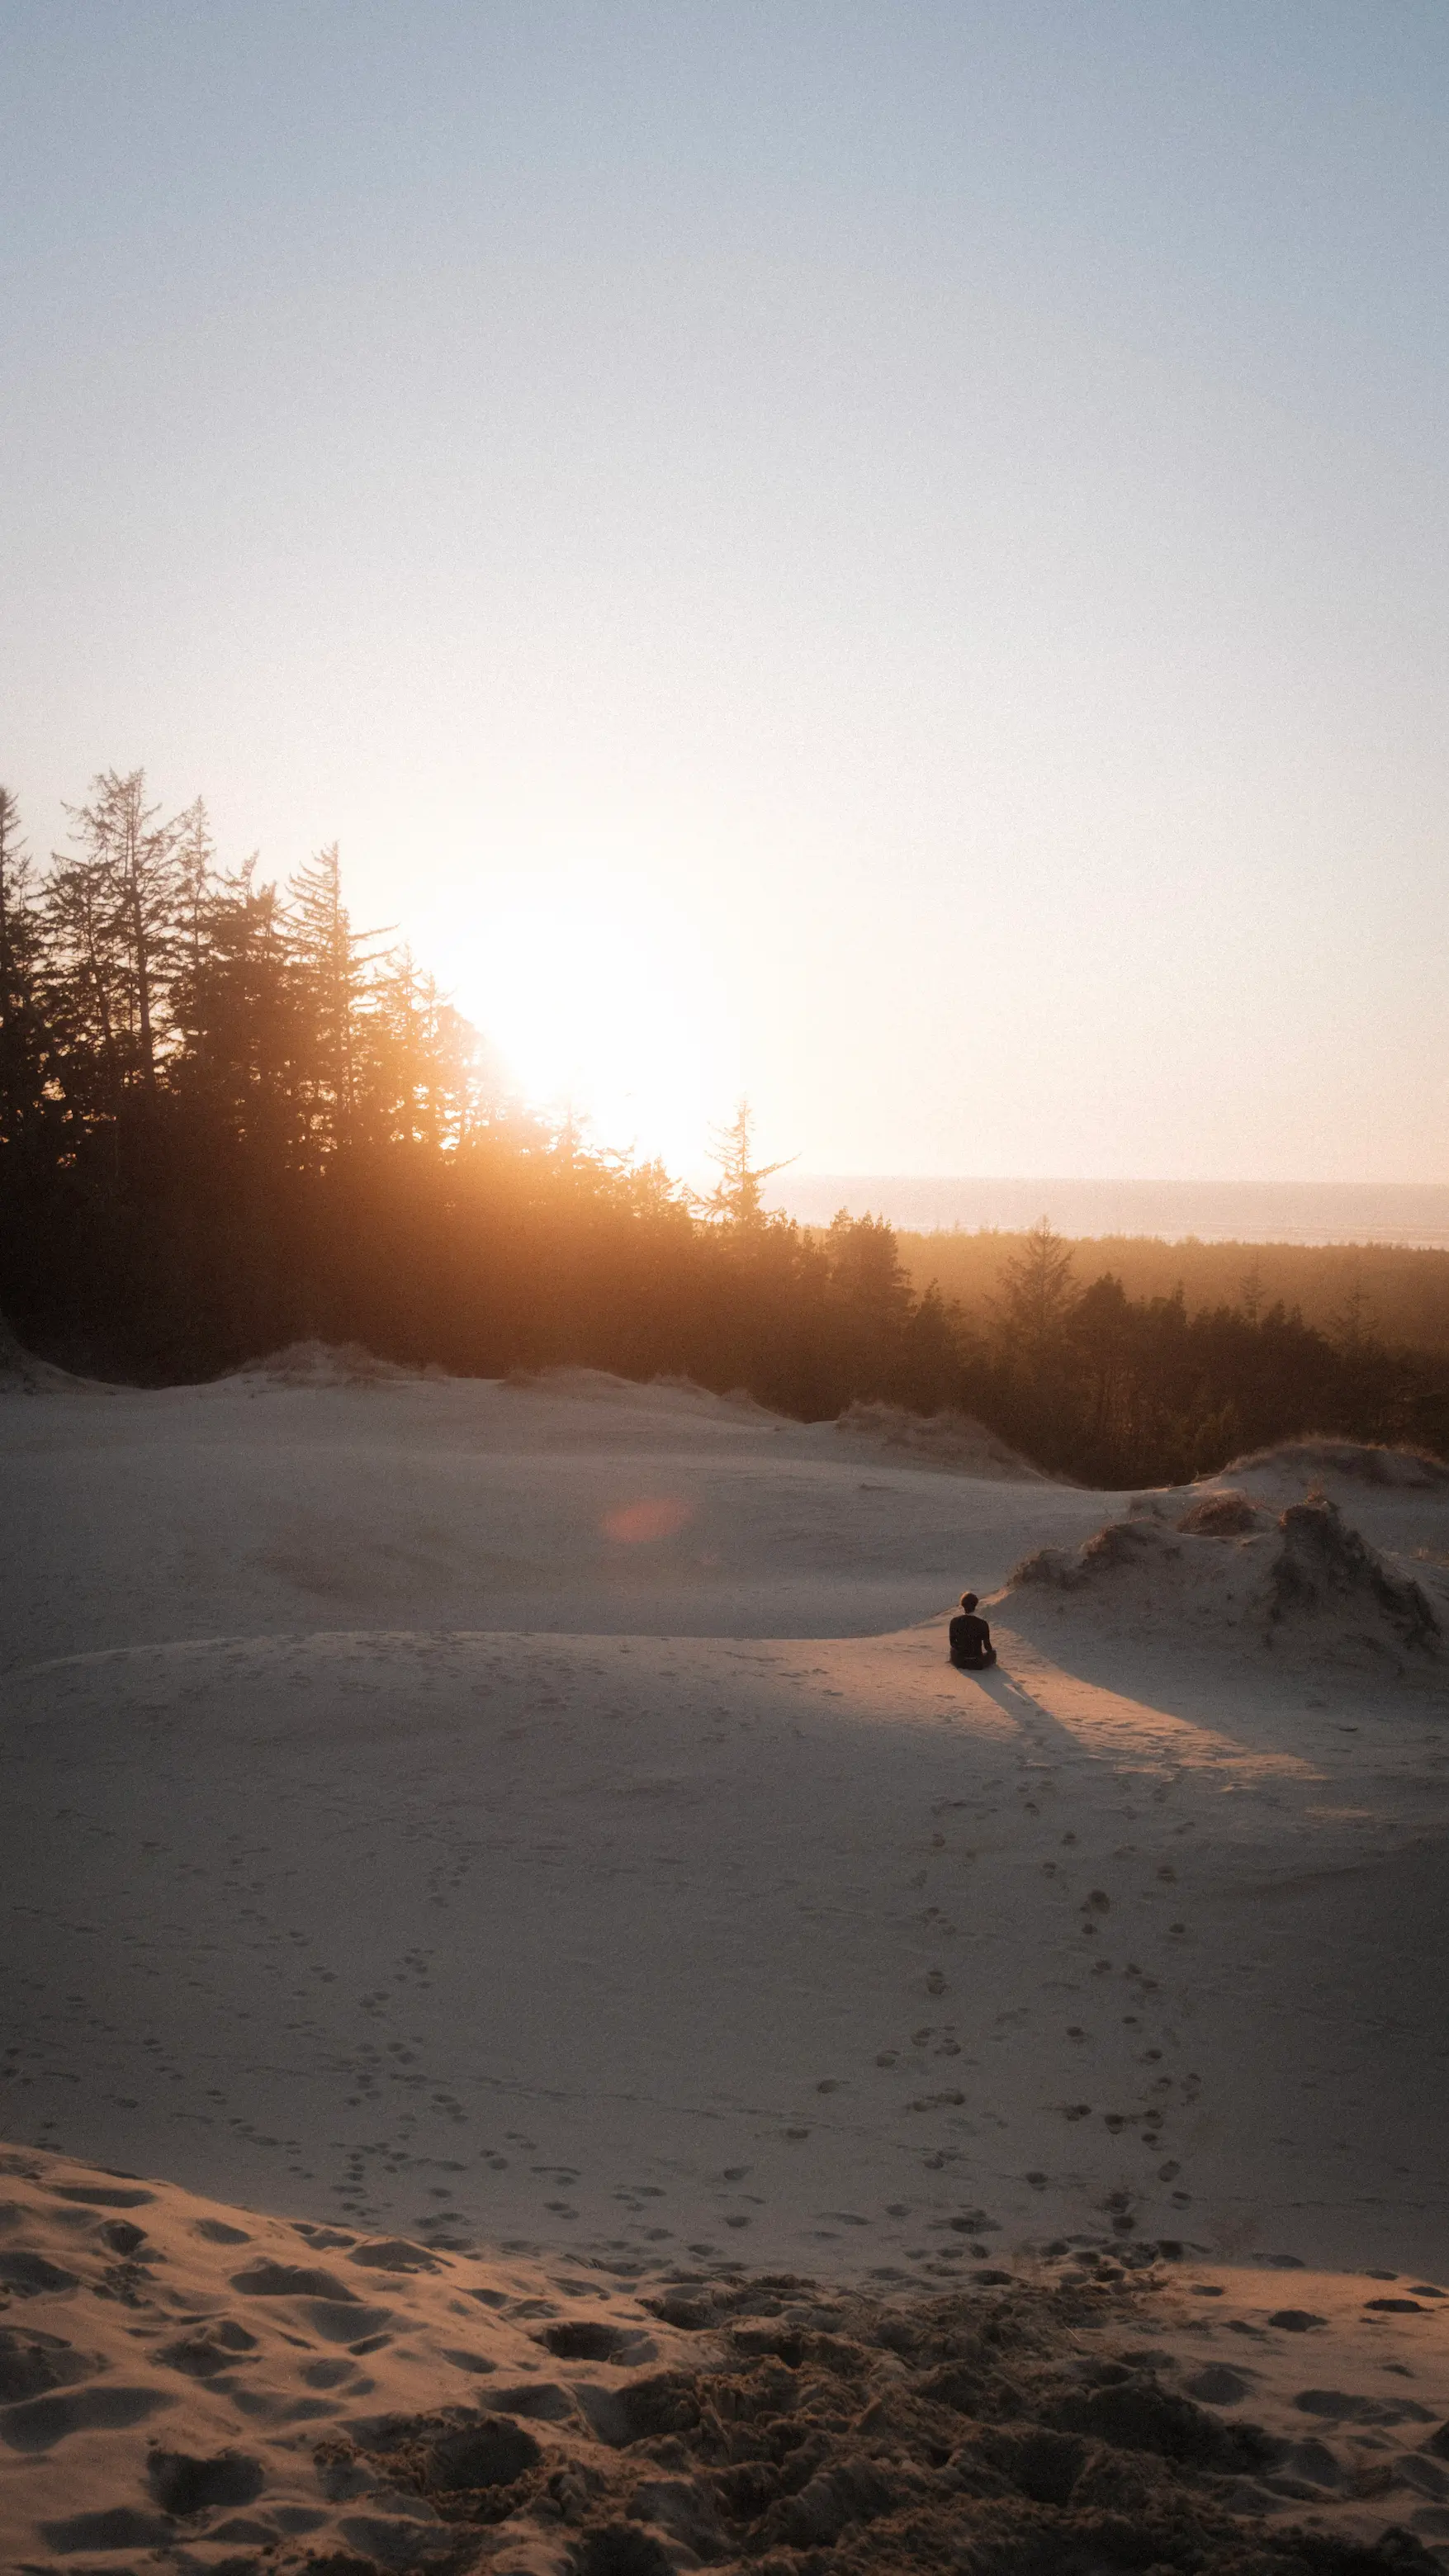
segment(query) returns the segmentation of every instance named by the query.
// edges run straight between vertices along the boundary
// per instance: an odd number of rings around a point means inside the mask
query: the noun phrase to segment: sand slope
[[[15,1837],[4,1992],[10,2126],[276,2208],[303,2199],[378,2227],[460,2226],[484,2241],[756,2248],[766,2260],[919,2271],[958,2210],[981,2205],[1008,2236],[1098,2222],[1106,2195],[1124,2191],[1143,2228],[1318,2259],[1449,2265],[1442,2143],[1446,2036],[1426,1964],[1444,1956],[1448,1894],[1439,1855],[1449,1758],[1442,1718],[1417,1706],[1404,1726],[1350,1683],[1319,1709],[1265,1687],[1229,1707],[1176,1658],[1071,1651],[1007,1634],[1004,1670],[983,1683],[944,1667],[939,1629],[836,1644],[372,1633],[138,1650],[51,1665],[7,1685]]]
[[[1435,2563],[1449,2523],[1449,2324],[1438,2285],[1156,2263],[1126,2275],[1107,2255],[1065,2249],[1017,2273],[981,2264],[972,2283],[932,2301],[843,2293],[802,2279],[672,2273],[624,2281],[595,2266],[494,2261],[302,2221],[267,2220],[166,2185],[0,2149],[0,2547],[7,2570],[154,2567],[228,2572],[511,2569],[513,2576],[658,2576],[702,2564],[809,2571],[1155,2566],[1348,2576]]]
[[[63,1393],[0,1405],[0,1665],[118,1644],[380,1626],[742,1636],[867,1634],[931,1614],[970,1576],[982,1590],[1002,1581],[1025,1547],[1085,1536],[1103,1516],[1102,1502],[1035,1479],[1016,1487],[983,1452],[987,1476],[944,1471],[936,1451],[903,1453],[894,1415],[841,1428],[780,1422],[751,1403],[571,1371],[539,1384],[396,1378],[310,1387],[262,1373],[195,1389]]]

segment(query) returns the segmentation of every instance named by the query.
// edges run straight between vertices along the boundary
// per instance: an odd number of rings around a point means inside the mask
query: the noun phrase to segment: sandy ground
[[[428,2243],[438,2263],[578,2264],[644,2284],[668,2267],[783,2266],[886,2300],[926,2296],[1070,2238],[1227,2285],[1226,2265],[1448,2277],[1444,1834],[1449,1795],[1444,1659],[1314,1616],[1267,1636],[1248,1614],[1284,1508],[1320,1482],[1390,1570],[1443,1607],[1446,1488],[1378,1486],[1301,1459],[1235,1477],[1263,1514],[1243,1540],[1176,1539],[1182,1496],[1148,1501],[1159,1553],[1009,1590],[993,1608],[1002,1666],[980,1679],[945,1664],[944,1612],[966,1580],[987,1594],[1034,1548],[1073,1552],[1126,1502],[1011,1476],[999,1458],[908,1454],[875,1429],[783,1426],[752,1406],[580,1377],[531,1388],[428,1382],[15,1395],[0,1405],[7,1798],[0,2129],[17,2142],[140,2172],[254,2211]],[[1365,2284],[1316,2281],[1304,2308],[1360,2317]],[[1278,2289],[1242,2273],[1241,2322]]]
[[[543,1388],[466,1380],[307,1388],[259,1379],[187,1390],[0,1397],[0,1537],[0,1669],[97,1648],[378,1627],[707,1636],[868,1635],[936,1613],[966,1561],[982,1591],[1002,1581],[1023,1547],[1086,1536],[1103,1505],[1042,1481],[1009,1489],[983,1448],[984,1479],[913,1462],[880,1438],[782,1422],[753,1406],[674,1389],[640,1389],[581,1370]]]
[[[308,2222],[271,2220],[166,2186],[13,2149],[0,2158],[0,2542],[7,2570],[155,2566],[241,2576],[319,2566],[338,2576],[378,2569],[497,2570],[500,2576],[657,2576],[706,2563],[802,2570],[1178,2568],[1330,2576],[1437,2565],[1449,2522],[1449,2317],[1437,2285],[1185,2263],[1123,2271],[1091,2253],[978,2269],[971,2283],[927,2301],[853,2292],[800,2277],[621,2279],[597,2264],[493,2260]]]

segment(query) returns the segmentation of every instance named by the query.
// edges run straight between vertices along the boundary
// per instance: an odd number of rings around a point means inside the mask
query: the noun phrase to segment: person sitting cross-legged
[[[996,1665],[997,1657],[991,1642],[989,1623],[977,1614],[978,1595],[967,1591],[961,1597],[960,1611],[951,1618],[949,1629],[950,1660],[956,1668],[968,1670],[984,1670]]]

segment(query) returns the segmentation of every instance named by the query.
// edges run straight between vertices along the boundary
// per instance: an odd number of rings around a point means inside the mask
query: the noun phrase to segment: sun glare
[[[722,996],[683,924],[663,919],[637,888],[569,875],[491,889],[485,917],[451,926],[447,976],[458,1005],[494,1045],[520,1095],[530,1106],[587,1119],[596,1142],[662,1158],[673,1168],[698,1164],[708,1125],[726,1113],[738,1083]]]

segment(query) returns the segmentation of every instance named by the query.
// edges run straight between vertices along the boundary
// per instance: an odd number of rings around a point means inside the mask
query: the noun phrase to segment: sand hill
[[[1015,1619],[1023,1594],[1063,1595],[1062,1605],[1132,1636],[1175,1638],[1185,1645],[1319,1664],[1337,1671],[1370,1668],[1384,1681],[1416,1678],[1449,1692],[1444,1625],[1421,1580],[1397,1570],[1345,1520],[1334,1500],[1319,1494],[1274,1513],[1238,1490],[1220,1488],[1198,1496],[1177,1516],[1155,1501],[1101,1528],[1074,1553],[1048,1547],[1025,1558],[995,1603]]]

